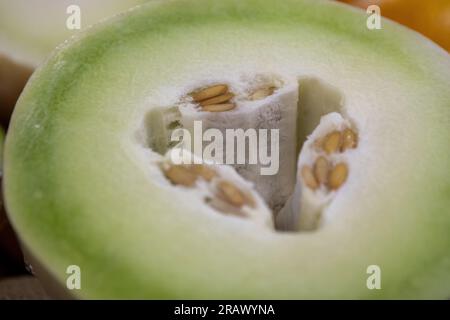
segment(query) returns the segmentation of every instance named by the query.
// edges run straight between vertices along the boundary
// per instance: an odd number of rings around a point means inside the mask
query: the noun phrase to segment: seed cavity
[[[161,167],[166,178],[175,186],[184,186],[190,188],[195,188],[196,182],[201,179],[207,182],[208,189],[210,189],[212,195],[204,198],[205,203],[206,203],[215,209],[223,213],[241,216],[246,216],[245,212],[241,210],[244,205],[248,206],[252,208],[256,207],[255,201],[252,195],[248,192],[244,191],[238,187],[231,181],[222,179],[218,173],[209,166],[202,164],[183,164],[181,165],[166,165]]]
[[[277,88],[274,86],[269,86],[271,87],[260,88],[253,92],[249,97],[250,100],[258,100],[263,99],[273,94],[274,92]]]
[[[346,181],[348,174],[348,166],[344,163],[338,163],[330,172],[328,179],[328,187],[333,190],[335,190],[342,186],[345,181]]]
[[[306,194],[306,206],[298,208],[294,206],[294,210],[319,212],[314,222],[320,218],[321,205],[330,199],[327,195],[343,186],[349,175],[349,163],[344,154],[347,150],[358,148],[358,133],[351,128],[347,120],[338,117],[338,121],[332,121],[332,128],[324,132],[320,127],[321,136],[314,140],[309,140],[307,144],[303,145],[313,149],[313,153],[299,158],[300,162],[298,182],[315,192]],[[244,217],[252,217],[257,210],[253,211],[248,208],[260,208],[262,203],[253,191],[244,187],[245,184],[237,183],[230,175],[213,165],[192,164],[188,165],[176,165],[165,162],[160,168],[167,179],[172,185],[198,189],[200,195],[205,204],[219,212]],[[247,88],[242,89],[245,95],[241,96],[241,89],[231,92],[228,84],[217,84],[206,87],[202,87],[180,97],[175,107],[157,111],[163,115],[148,120],[152,127],[159,129],[163,123],[165,131],[160,140],[156,141],[163,151],[176,146],[165,142],[172,131],[185,126],[189,128],[189,122],[184,117],[192,111],[192,103],[197,111],[212,112],[226,112],[241,106],[240,101],[255,101],[264,99],[271,96],[280,86],[271,80],[260,82],[251,84],[251,89]],[[260,104],[256,102],[255,107],[266,106],[272,107],[272,103],[279,103],[278,98],[274,96]],[[304,189],[295,187],[298,194],[287,195],[294,199],[302,199]],[[212,115],[202,114],[202,117],[222,120]],[[154,128],[149,136],[153,146],[153,132],[160,132]],[[234,173],[249,179],[237,169]],[[187,104],[189,105],[189,110],[180,109]],[[303,140],[298,142],[298,149],[302,146]],[[230,116],[239,117],[234,111]],[[267,121],[265,113],[261,121]],[[292,204],[282,202],[283,207]],[[284,97],[280,93],[280,100]],[[157,121],[160,117],[164,121]],[[277,210],[273,214],[280,214]],[[297,119],[297,127],[299,118],[291,117]],[[295,167],[294,159],[292,167]],[[309,200],[312,204],[309,208]],[[324,120],[325,125],[329,124]]]
[[[330,132],[324,136],[316,139],[312,144],[313,149],[318,153],[324,155],[319,155],[313,163],[312,168],[306,165],[302,169],[302,176],[306,185],[311,189],[315,190],[321,186],[325,186],[327,191],[339,189],[346,181],[349,171],[348,165],[344,162],[339,163],[333,167],[331,163],[336,154],[340,154],[345,153],[346,150],[356,148],[358,144],[358,136],[356,132],[350,128],[346,128],[341,131],[335,130]]]
[[[341,143],[341,133],[338,131],[334,131],[330,133],[324,138],[324,140],[322,146],[323,149],[328,155],[336,152],[339,151]]]

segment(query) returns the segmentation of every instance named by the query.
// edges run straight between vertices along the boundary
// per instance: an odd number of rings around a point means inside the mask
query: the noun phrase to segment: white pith
[[[314,142],[331,131],[352,128],[352,124],[340,114],[332,111],[339,111],[343,104],[343,98],[337,90],[314,78],[283,77],[270,74],[258,74],[251,76],[247,75],[234,79],[216,79],[187,86],[178,96],[178,100],[167,107],[152,106],[144,120],[144,126],[138,133],[144,146],[160,154],[165,154],[164,166],[173,165],[169,159],[171,152],[180,152],[185,158],[184,163],[190,163],[194,157],[201,160],[202,154],[192,155],[190,150],[184,150],[185,145],[170,140],[174,130],[182,128],[188,130],[194,138],[194,121],[201,121],[203,131],[210,128],[218,129],[224,133],[226,129],[280,129],[280,162],[278,174],[271,176],[265,176],[260,173],[261,165],[241,164],[230,165],[226,164],[214,165],[214,168],[222,168],[233,177],[232,181],[245,190],[256,188],[250,192],[258,199],[258,205],[247,216],[268,226],[287,231],[314,230],[321,224],[322,212],[334,197],[336,191],[329,191],[323,186],[317,190],[312,190],[306,187],[302,177],[298,173],[302,165],[313,163],[316,157],[324,152],[314,147]],[[204,112],[197,102],[193,101],[189,94],[199,88],[207,88],[218,83],[227,84],[234,95],[232,101],[236,106],[233,110],[222,112]],[[304,83],[311,82],[323,91],[323,96],[309,97],[310,101],[303,104],[309,116],[302,120],[300,92]],[[300,125],[310,120],[309,127],[316,125],[319,118],[321,122],[310,135],[298,155],[297,146],[303,143]],[[249,98],[256,89],[274,86],[276,90],[269,96],[253,101]],[[195,187],[198,191],[195,197],[203,200],[211,195],[211,186],[202,182]],[[331,156],[333,164],[347,160],[346,156],[338,153]],[[204,163],[214,163],[209,159],[203,159]],[[272,209],[272,213],[267,216],[268,208]],[[186,187],[172,186],[176,188],[187,189]],[[243,180],[248,184],[242,187]]]
[[[336,193],[340,191],[345,185],[341,186],[337,191],[329,190],[322,184],[317,190],[313,190],[305,185],[304,181],[299,173],[301,168],[306,165],[312,165],[318,156],[326,156],[330,162],[334,165],[338,163],[343,162],[350,166],[354,151],[350,149],[342,153],[334,153],[327,156],[324,151],[316,147],[316,141],[324,137],[329,133],[335,130],[342,131],[347,128],[352,128],[350,121],[342,117],[339,113],[333,112],[322,117],[318,126],[311,134],[304,143],[298,159],[297,170],[298,180],[294,192],[284,207],[276,217],[276,225],[278,229],[295,231],[300,230],[314,230],[327,221],[327,216],[323,217],[322,213],[326,207],[333,199]]]
[[[236,94],[234,101],[238,107],[230,111],[217,113],[202,112],[195,103],[190,102],[182,103],[179,107],[181,114],[181,124],[193,134],[194,121],[198,120],[202,121],[203,129],[215,128],[224,133],[226,129],[280,129],[279,157],[279,169],[278,174],[271,176],[261,175],[261,164],[254,165],[250,164],[235,166],[238,173],[246,179],[254,182],[258,191],[263,197],[271,208],[278,212],[292,191],[296,179],[292,174],[295,167],[295,159],[296,139],[295,141],[298,94],[298,82],[294,79],[282,79],[274,75],[258,75],[253,77],[244,75],[242,81],[235,83],[230,83],[231,90]],[[278,89],[271,95],[263,99],[253,101],[247,100],[250,93],[259,88],[273,86]],[[268,144],[271,140],[269,135]]]
[[[264,201],[258,193],[254,189],[254,184],[242,178],[231,166],[221,165],[217,165],[210,163],[206,160],[203,163],[213,169],[218,174],[209,182],[202,179],[197,179],[194,189],[180,186],[175,187],[191,194],[193,198],[200,199],[201,207],[202,212],[207,198],[212,200],[217,199],[216,192],[216,186],[219,181],[224,180],[231,182],[242,191],[249,193],[254,201],[254,208],[250,206],[245,205],[238,210],[242,212],[240,215],[251,220],[254,223],[271,228],[274,226],[273,219],[270,209],[266,205]],[[161,163],[162,167],[167,167],[173,164],[170,155],[171,152],[180,152],[185,159],[184,163],[188,163],[193,155],[188,150],[175,148],[167,152]],[[207,205],[207,211],[209,215],[211,212],[211,207]],[[233,212],[229,212],[229,217],[234,217]],[[226,209],[225,207],[224,213],[227,214]],[[170,184],[167,180],[168,183],[164,183],[165,185]]]

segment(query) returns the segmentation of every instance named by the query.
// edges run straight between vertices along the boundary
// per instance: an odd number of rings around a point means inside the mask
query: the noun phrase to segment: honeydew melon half
[[[81,290],[65,290],[77,298],[448,298],[450,285],[450,216],[449,125],[450,107],[450,60],[448,54],[425,38],[385,19],[381,30],[367,30],[364,12],[334,3],[318,1],[226,0],[220,2],[200,1],[156,1],[88,30],[58,49],[33,76],[19,100],[7,136],[5,150],[5,196],[10,219],[34,260],[64,288],[69,265],[81,267]],[[349,169],[347,178],[320,212],[323,222],[313,230],[285,232],[247,217],[225,214],[203,203],[201,190],[173,184],[165,177],[173,177],[164,149],[157,150],[152,138],[168,129],[151,114],[159,108],[172,107],[195,88],[226,82],[236,93],[235,108],[229,114],[248,111],[241,99],[249,85],[239,81],[261,75],[273,75],[277,79],[297,79],[299,86],[298,102],[294,96],[284,101],[289,109],[298,103],[297,137],[285,139],[300,146],[299,164],[308,160],[306,143],[302,148],[303,136],[347,123],[358,133],[358,146],[344,156]],[[226,175],[253,197],[253,213],[260,217],[268,210],[258,194],[258,175],[249,175],[256,187],[225,165],[221,170],[232,170]],[[371,280],[373,264],[381,270],[381,289],[369,289]],[[296,176],[296,188],[305,188],[294,164],[291,174]],[[211,119],[226,114],[198,111]],[[192,176],[186,174],[181,182],[189,186]],[[297,149],[292,151],[279,157],[297,157]],[[160,121],[172,117],[165,108]],[[196,186],[207,186],[202,179]]]

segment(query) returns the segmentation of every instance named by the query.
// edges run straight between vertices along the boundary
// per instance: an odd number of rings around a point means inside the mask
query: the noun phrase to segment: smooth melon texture
[[[23,257],[20,248],[13,230],[8,222],[4,206],[3,199],[0,199],[0,279],[5,278],[3,277],[14,275],[21,272],[24,272],[23,261]],[[3,175],[3,151],[5,134],[3,129],[0,127],[0,180]]]
[[[82,289],[69,292],[78,298],[448,298],[450,294],[450,181],[448,140],[450,135],[450,59],[448,53],[420,35],[389,21],[383,21],[383,30],[368,31],[364,12],[337,3],[297,0],[224,0],[219,2],[199,1],[157,1],[97,26],[61,47],[33,76],[19,100],[6,138],[4,187],[9,216],[22,241],[36,259],[61,285],[65,286],[67,265],[79,265],[82,273]],[[317,78],[336,88],[344,99],[340,113],[351,119],[359,131],[360,144],[348,180],[325,211],[334,220],[313,232],[284,233],[263,229],[244,221],[203,213],[186,194],[174,188],[162,188],[135,138],[146,114],[152,107],[169,103],[198,81],[271,71],[286,76]],[[366,288],[367,266],[379,265],[382,272],[381,291]],[[314,104],[305,115],[314,114]]]
[[[146,1],[143,0],[27,0],[1,0],[0,5],[0,123],[6,127],[16,102],[32,71],[61,43],[76,33],[103,19],[125,11],[130,8]],[[74,5],[80,7],[80,29],[68,29],[65,22],[73,16],[73,8],[67,13],[67,8]]]
[[[374,4],[379,6],[383,16],[389,18],[423,34],[437,43],[448,51],[450,51],[450,2],[447,0],[435,0],[431,1],[413,0],[340,0],[340,1],[357,6],[363,9],[367,9],[367,7]]]

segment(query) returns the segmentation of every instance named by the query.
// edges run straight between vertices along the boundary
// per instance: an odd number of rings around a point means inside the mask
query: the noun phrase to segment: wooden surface
[[[50,299],[39,282],[35,277],[29,276],[19,276],[21,277],[16,277],[0,279],[0,300],[26,300],[31,299],[35,300]]]

